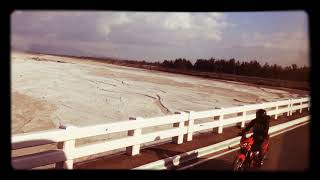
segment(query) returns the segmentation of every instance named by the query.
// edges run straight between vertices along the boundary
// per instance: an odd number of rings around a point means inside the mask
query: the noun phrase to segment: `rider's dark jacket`
[[[265,117],[260,117],[253,120],[243,129],[242,133],[244,133],[248,131],[252,128],[253,128],[253,138],[260,141],[264,140],[267,136],[268,137],[269,124],[270,120],[270,116],[263,116]]]

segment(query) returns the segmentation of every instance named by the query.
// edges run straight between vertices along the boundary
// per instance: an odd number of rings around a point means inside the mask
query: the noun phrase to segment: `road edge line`
[[[194,150],[177,155],[163,159],[146,164],[132,169],[133,170],[159,170],[171,168],[172,165],[169,167],[166,166],[167,162],[171,161],[174,166],[176,166],[184,162],[207,155],[213,153],[235,146],[240,143],[239,142],[241,137],[239,136],[234,138],[223,141],[209,146],[204,147]],[[269,129],[269,134],[278,132],[287,128],[306,122],[308,122],[310,118],[310,115],[308,115],[288,122],[279,124],[271,127]],[[180,161],[182,158],[195,153],[197,153],[197,156],[196,156],[191,159],[182,160]],[[252,133],[248,134],[251,135]]]
[[[197,162],[181,168],[177,169],[178,170],[184,170],[195,166],[206,162],[206,161],[210,161],[209,160],[217,158],[226,154],[230,153],[239,149],[239,147],[237,147],[235,148],[230,150],[210,157],[206,159],[201,160]],[[297,128],[305,125],[309,123],[310,122],[305,122],[285,130],[278,132],[275,133],[270,135],[270,137],[273,137],[284,133]]]

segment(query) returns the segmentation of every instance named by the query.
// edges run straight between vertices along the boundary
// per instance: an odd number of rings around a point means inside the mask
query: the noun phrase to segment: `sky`
[[[121,11],[14,11],[11,17],[11,48],[27,51],[35,51],[45,53],[61,54],[81,56],[110,57],[124,59],[155,61],[161,61],[168,59],[185,58],[194,62],[199,58],[234,59],[241,61],[256,60],[262,64],[266,62],[270,65],[275,64],[285,66],[293,64],[309,66],[309,50],[308,15],[303,11],[280,11],[258,12],[146,12]]]

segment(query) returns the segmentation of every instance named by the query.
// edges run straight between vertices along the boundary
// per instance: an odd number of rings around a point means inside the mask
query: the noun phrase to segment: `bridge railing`
[[[172,138],[173,142],[179,144],[183,143],[185,134],[187,141],[191,141],[194,133],[205,130],[218,128],[218,133],[222,133],[224,127],[241,123],[241,127],[244,127],[245,123],[255,118],[254,110],[261,109],[266,109],[268,115],[275,115],[275,120],[279,114],[286,113],[287,116],[292,115],[293,112],[299,110],[301,114],[303,108],[310,108],[310,97],[291,99],[255,104],[251,104],[196,112],[192,111],[178,112],[172,115],[151,118],[133,117],[128,120],[112,123],[81,127],[76,127],[72,125],[65,125],[60,127],[60,129],[36,132],[13,135],[11,139],[12,143],[12,150],[20,149],[54,143],[58,143],[58,149],[27,155],[12,158],[12,167],[18,169],[29,169],[50,164],[56,164],[57,168],[73,169],[73,162],[75,159],[110,151],[123,148],[126,148],[127,154],[132,155],[139,154],[141,145],[145,143],[152,142],[168,138]],[[119,132],[128,132],[128,136],[123,138],[100,142],[75,146],[75,141],[82,138],[86,138],[101,135],[105,135]],[[147,133],[142,133],[142,128],[154,127],[173,124],[173,128]],[[199,123],[195,123],[195,119],[212,118],[209,122]],[[216,121],[214,117],[218,118]]]

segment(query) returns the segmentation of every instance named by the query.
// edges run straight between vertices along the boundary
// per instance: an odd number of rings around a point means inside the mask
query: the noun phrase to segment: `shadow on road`
[[[62,149],[62,143],[57,143],[53,141],[46,139],[37,139],[39,140],[22,141],[18,143],[11,144],[11,164],[12,168],[16,170],[29,169],[38,168],[46,165],[46,169],[63,169],[63,162],[67,159],[66,155]],[[40,146],[53,145],[55,148],[42,147]],[[35,149],[36,146],[40,147],[37,149]],[[12,153],[16,151],[17,153]]]
[[[213,159],[211,160],[210,160],[191,169],[189,170],[212,170],[212,167],[215,167],[214,171],[232,171],[232,162],[227,161],[225,160],[217,159]],[[202,158],[197,159],[200,160],[202,160]],[[188,170],[187,168],[186,170]]]
[[[155,148],[149,148],[153,151],[156,152],[157,156],[161,159],[164,159],[165,163],[164,166],[165,164],[166,169],[174,169],[179,166],[177,162],[182,162],[190,160],[195,159],[198,157],[198,153],[190,153],[192,154],[183,153],[175,151],[165,149]],[[175,160],[175,155],[177,155],[178,154],[182,156],[182,157],[179,158],[179,160]]]

